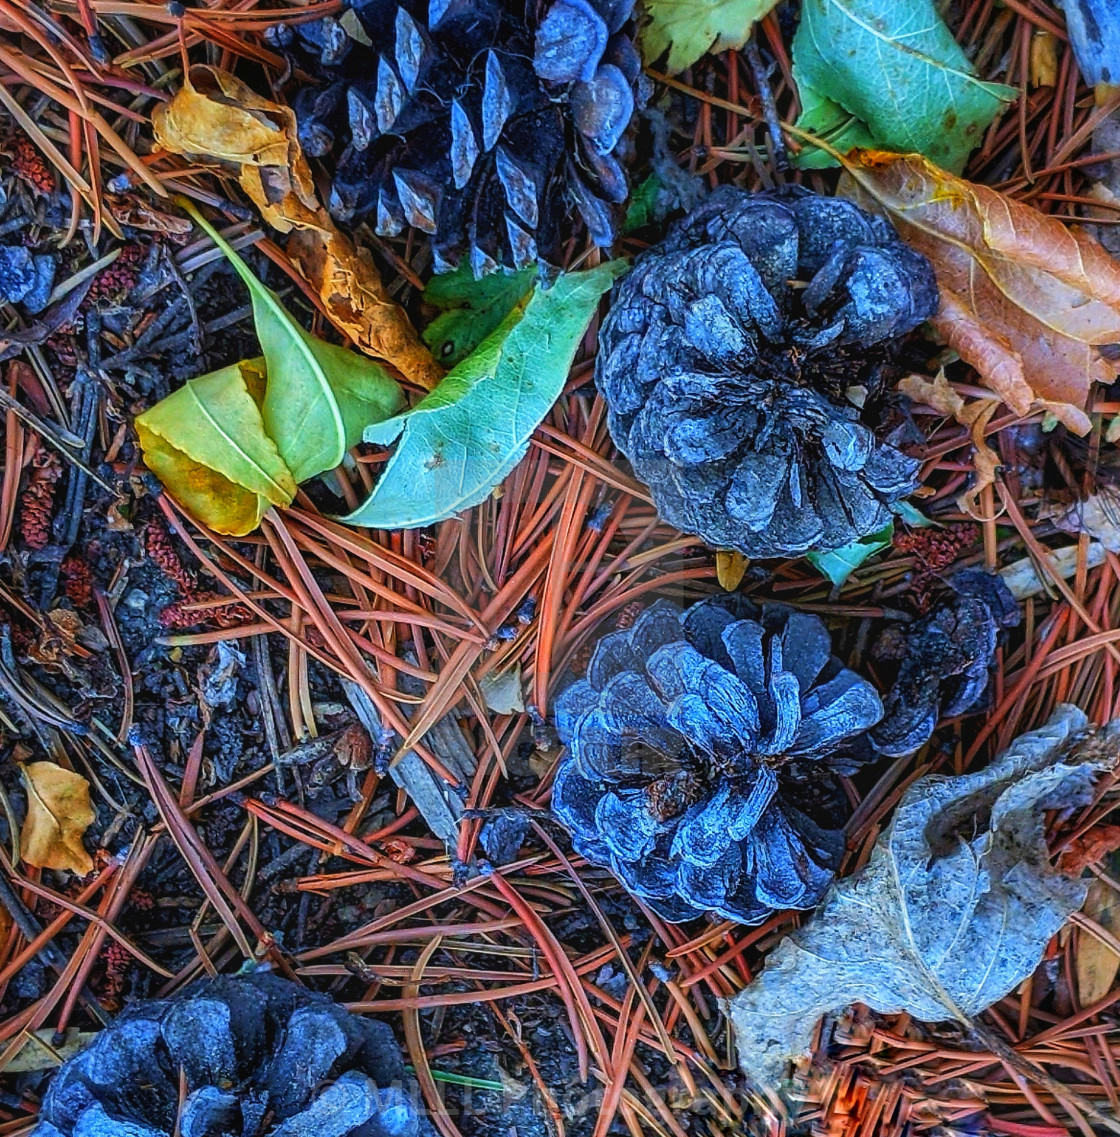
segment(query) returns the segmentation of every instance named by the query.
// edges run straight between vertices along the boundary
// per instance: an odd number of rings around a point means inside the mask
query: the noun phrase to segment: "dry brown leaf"
[[[1120,969],[1120,955],[1099,937],[1082,929],[1075,959],[1075,966],[1079,1003],[1084,1007],[1096,1002],[1110,991]],[[1082,909],[1082,913],[1114,937],[1120,936],[1120,898],[1113,887],[1098,878],[1091,883]]]
[[[298,141],[295,118],[290,108],[262,98],[231,74],[215,67],[192,66],[182,88],[169,103],[156,108],[152,117],[157,143],[164,149],[197,160],[216,160],[236,170],[241,186],[271,226],[291,235],[288,254],[318,293],[335,326],[360,349],[393,365],[407,378],[430,390],[443,377],[443,369],[434,361],[402,309],[388,295],[370,257],[339,232],[318,199],[311,173]]]
[[[898,383],[898,390],[914,402],[960,420],[965,407],[965,400],[948,381],[943,370],[940,370],[932,382],[923,376],[915,374],[905,376]]]
[[[1085,410],[1092,384],[1113,382],[1117,368],[1098,351],[1102,345],[1120,342],[1120,265],[1093,238],[1000,193],[946,173],[918,154],[900,155],[877,151],[855,151],[844,161],[847,172],[841,191],[869,210],[888,217],[908,243],[931,259],[941,294],[941,309],[932,322],[938,332],[1017,415],[1044,408],[1076,433],[1086,433],[1091,425]]]
[[[93,870],[93,861],[83,845],[82,836],[96,816],[90,799],[89,782],[80,775],[47,760],[25,764],[20,767],[27,794],[28,807],[20,838],[20,855],[23,861],[33,866],[63,871],[68,870],[83,876]]]

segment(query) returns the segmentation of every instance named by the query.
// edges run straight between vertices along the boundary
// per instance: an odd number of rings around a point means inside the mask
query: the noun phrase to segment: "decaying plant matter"
[[[312,75],[329,80],[321,87],[304,86],[292,98],[304,150],[311,156],[335,155],[330,209],[340,221],[370,217],[379,235],[395,235],[409,225],[431,236],[437,272],[467,259],[477,276],[499,266],[522,267],[540,258],[556,265],[572,202],[595,243],[611,245],[629,189],[625,166],[631,146],[627,133],[641,95],[641,62],[631,38],[633,0],[564,0],[521,6],[502,0],[420,3],[415,0],[359,0],[343,16],[276,30],[276,37]]]
[[[903,756],[914,752],[928,741],[940,719],[963,714],[976,707],[986,693],[1001,629],[1019,624],[1019,606],[1000,578],[979,570],[962,570],[949,581],[950,590],[931,612],[902,631],[891,629],[881,638],[876,653],[895,656],[901,660],[896,679],[885,699],[886,716],[873,733],[875,747],[888,756]]]
[[[553,786],[553,811],[572,833],[574,847],[592,862],[610,867],[628,890],[670,921],[681,921],[709,911],[746,923],[758,923],[777,909],[812,907],[828,887],[843,850],[839,808],[821,768],[857,760],[851,744],[881,719],[883,708],[876,690],[833,658],[829,633],[819,618],[775,605],[759,610],[739,596],[703,599],[684,611],[660,600],[642,614],[631,629],[610,634],[598,641],[585,678],[570,686],[556,705],[556,727],[568,748]]]
[[[364,1137],[421,1137],[431,1131],[414,1106],[400,1053],[391,1030],[381,1022],[352,1015],[324,997],[274,975],[259,972],[200,984],[178,998],[135,1002],[79,1054],[67,1061],[55,1076],[41,1108],[37,1137],[78,1134],[99,1137],[128,1133],[140,1137],[176,1132],[188,1137],[231,1132],[250,1137],[324,1137],[359,1133]],[[185,1078],[186,1098],[180,1102],[180,1077]]]
[[[847,203],[804,192],[780,196],[723,189],[674,227],[621,283],[601,332],[595,379],[608,403],[612,437],[650,489],[664,519],[714,546],[738,550],[750,557],[778,557],[841,548],[884,527],[892,504],[915,489],[917,463],[876,437],[852,397],[869,409],[884,386],[883,367],[893,341],[936,312],[938,290],[926,259],[904,246],[888,224]]]

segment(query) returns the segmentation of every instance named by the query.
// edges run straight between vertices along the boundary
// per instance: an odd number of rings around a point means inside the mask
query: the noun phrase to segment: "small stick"
[[[782,127],[767,74],[754,36],[752,36],[745,49],[745,54],[758,93],[762,103],[763,113],[766,122],[771,144],[771,160],[775,171],[779,173],[789,168],[789,160]]]

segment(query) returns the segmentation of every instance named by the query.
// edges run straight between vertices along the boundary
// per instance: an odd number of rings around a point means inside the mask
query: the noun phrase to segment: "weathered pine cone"
[[[900,658],[899,672],[885,699],[885,720],[872,732],[872,743],[880,753],[894,758],[909,755],[928,742],[940,720],[967,713],[978,706],[987,690],[1001,631],[1019,624],[1018,604],[1001,579],[978,569],[960,570],[948,581],[951,590],[927,615],[902,629],[889,629],[875,647],[876,656]]]
[[[611,245],[629,189],[625,168],[633,143],[627,134],[645,82],[633,40],[632,0],[535,0],[529,5],[493,0],[348,0],[346,12],[294,28],[274,27],[272,40],[290,48],[296,61],[327,85],[301,88],[293,99],[302,145],[311,156],[335,156],[330,209],[341,222],[370,217],[378,235],[394,235],[409,225],[430,235],[437,272],[452,268],[465,256],[478,276],[498,266],[521,267],[540,259],[556,264],[574,206],[595,243]]]
[[[925,258],[905,246],[888,224],[846,201],[793,191],[773,196],[723,188],[671,229],[667,239],[643,255],[619,285],[600,333],[595,378],[607,403],[612,438],[650,489],[662,518],[718,548],[733,549],[758,559],[840,548],[882,528],[890,518],[890,506],[916,488],[917,463],[892,446],[879,442],[847,395],[858,392],[874,403],[892,342],[937,311],[937,291],[932,269]]]
[[[175,1132],[184,1137],[333,1137],[429,1137],[432,1128],[418,1113],[394,1035],[386,1024],[352,1015],[325,997],[268,973],[258,973],[199,984],[182,997],[133,1003],[83,1051],[66,1061],[55,1075],[42,1104],[35,1137],[159,1137]],[[187,1097],[179,1108],[179,1071],[186,1079]]]
[[[708,911],[745,923],[759,923],[775,910],[813,907],[829,885],[843,850],[842,810],[825,767],[860,760],[848,746],[881,720],[883,708],[875,689],[832,657],[829,633],[819,618],[774,605],[760,611],[740,597],[703,599],[683,612],[663,599],[644,612],[630,629],[599,639],[585,676],[566,690],[555,707],[556,728],[566,745],[551,794],[554,813],[571,833],[575,849],[591,862],[611,869],[627,890],[669,921],[683,921]]]

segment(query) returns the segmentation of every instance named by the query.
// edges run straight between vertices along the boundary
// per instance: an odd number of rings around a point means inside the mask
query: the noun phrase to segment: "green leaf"
[[[283,306],[278,296],[261,283],[227,242],[188,202],[183,205],[223,252],[250,291],[256,330],[266,363],[268,380],[261,411],[265,428],[297,483],[340,465],[347,448],[358,442],[365,426],[394,414],[403,406],[403,395],[398,385],[381,366],[349,350],[320,341],[303,330]]]
[[[909,501],[902,500],[890,504],[891,511],[897,515],[905,524],[915,528],[941,527],[928,517]]]
[[[644,59],[650,64],[656,63],[668,51],[667,70],[671,75],[680,72],[709,52],[715,53],[741,48],[749,39],[752,27],[776,5],[777,0],[645,0],[646,21],[640,33],[640,43]]]
[[[403,439],[370,497],[345,522],[376,528],[413,528],[440,522],[480,502],[503,480],[526,452],[531,435],[564,388],[574,354],[603,293],[627,267],[617,260],[587,271],[561,275],[547,291],[538,284],[524,305],[517,308],[417,406],[405,414],[367,429],[365,439],[385,446],[403,432]]]
[[[802,111],[797,123],[798,127],[815,135],[842,154],[856,148],[876,148],[877,142],[865,123],[832,100],[818,92],[804,77],[795,56],[793,67],[793,73],[802,105]],[[796,158],[795,165],[808,169],[819,169],[836,165],[836,161],[826,151],[807,144]]]
[[[623,234],[629,234],[654,223],[658,220],[658,200],[664,188],[664,181],[656,171],[646,177],[631,194],[630,201],[621,229]]]
[[[893,535],[893,520],[879,530],[846,546],[827,552],[808,552],[805,558],[836,587],[843,585],[853,571],[859,567],[873,555],[890,545]]]
[[[981,81],[930,0],[804,0],[800,24],[793,42],[793,65],[804,109],[797,127],[821,134],[839,150],[868,145],[904,152],[919,152],[947,170],[959,173],[998,111],[1018,93],[1015,88]],[[800,164],[814,166],[835,164],[808,146]]]
[[[452,272],[435,276],[424,289],[423,300],[441,311],[423,332],[422,339],[438,362],[445,367],[452,368],[459,364],[488,337],[529,293],[537,276],[535,268],[512,273],[496,271],[476,280],[469,266],[465,264]]]
[[[295,496],[297,485],[272,439],[266,433],[260,409],[265,387],[263,359],[242,362],[191,380],[134,420],[147,466],[192,514],[220,533],[241,536],[255,529],[270,504],[287,506]]]

